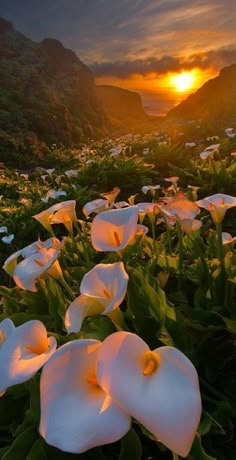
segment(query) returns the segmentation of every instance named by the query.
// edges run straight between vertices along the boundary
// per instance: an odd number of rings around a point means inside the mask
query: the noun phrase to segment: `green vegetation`
[[[234,460],[236,449],[234,431],[236,412],[235,388],[236,340],[235,242],[236,230],[235,206],[229,209],[220,223],[215,224],[209,211],[199,208],[198,220],[202,227],[187,234],[181,225],[182,214],[191,203],[218,193],[236,196],[236,179],[235,156],[230,154],[236,151],[235,140],[225,136],[219,139],[220,146],[204,161],[198,155],[210,145],[209,140],[192,148],[184,147],[182,142],[169,140],[169,133],[164,131],[143,136],[128,135],[115,140],[98,141],[72,151],[65,149],[46,150],[44,158],[36,155],[38,167],[23,172],[5,168],[1,170],[0,189],[0,227],[6,226],[8,230],[0,234],[1,266],[11,254],[39,239],[44,242],[51,235],[33,216],[64,200],[75,200],[78,222],[74,223],[72,232],[68,232],[62,222],[53,225],[53,231],[57,238],[67,237],[59,257],[64,281],[56,280],[45,272],[36,283],[37,293],[20,288],[5,271],[1,270],[0,305],[0,321],[8,317],[18,326],[32,319],[40,320],[46,327],[50,337],[55,337],[59,346],[77,339],[92,338],[102,341],[117,330],[124,329],[139,335],[153,349],[162,346],[174,346],[185,354],[196,367],[199,378],[203,410],[198,432],[187,460]],[[121,440],[109,445],[97,447],[79,455],[68,454],[48,445],[38,433],[40,415],[39,400],[39,382],[41,370],[33,377],[24,383],[12,386],[0,399],[0,459],[6,460],[18,457],[24,459],[92,459],[111,460],[127,458],[139,459],[151,457],[163,460],[182,459],[158,442],[137,420],[133,425],[132,431]],[[127,292],[121,306],[125,326],[117,325],[117,319],[102,315],[90,316],[85,319],[79,332],[66,334],[64,321],[65,313],[72,300],[80,295],[80,284],[84,275],[100,263],[112,264],[121,260],[129,276]],[[91,241],[91,224],[94,220],[93,214],[86,220],[83,211],[85,204],[99,198],[114,187],[122,189],[116,201],[129,199],[130,204],[148,203],[154,211],[139,215],[148,232],[120,251],[96,251]],[[161,184],[160,190],[143,195],[142,186]],[[231,233],[232,241],[222,245],[221,230]],[[14,233],[13,241],[7,245],[1,238]],[[168,224],[168,212],[172,212],[176,225]],[[39,165],[44,162],[55,169],[46,171]],[[55,199],[50,198],[54,192],[67,193]],[[227,202],[223,197],[218,206],[224,206]]]

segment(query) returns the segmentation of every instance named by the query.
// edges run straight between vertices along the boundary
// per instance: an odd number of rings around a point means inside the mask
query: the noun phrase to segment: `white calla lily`
[[[41,435],[47,443],[58,448],[63,451],[74,453],[82,453],[94,447],[114,442],[123,437],[130,428],[131,422],[130,416],[113,402],[109,395],[102,390],[97,383],[96,372],[98,354],[102,344],[96,340],[76,340],[66,344],[60,348],[43,368],[40,385],[41,403],[41,417],[39,430]]]
[[[109,201],[104,199],[97,199],[95,200],[94,200],[85,204],[83,208],[83,212],[86,218],[88,218],[90,214],[94,212],[96,214],[104,211],[110,207],[109,205]]]
[[[128,202],[124,201],[118,201],[120,202],[115,202],[114,204],[114,208],[119,209],[124,207],[128,207],[130,206]]]
[[[14,234],[10,234],[10,235],[2,237],[1,241],[2,239],[2,243],[3,242],[6,244],[11,244],[11,243],[13,240],[15,236]]]
[[[68,192],[60,190],[57,191],[53,189],[50,189],[50,191],[49,189],[45,198],[41,198],[41,202],[42,201],[46,203],[48,202],[50,198],[53,199],[55,199],[61,196],[66,196]]]
[[[78,170],[68,170],[63,173],[69,178],[77,177],[79,172]]]
[[[190,236],[195,232],[199,230],[202,226],[202,222],[200,220],[194,219],[181,219],[183,220],[178,220],[181,227],[184,232],[189,236]]]
[[[1,228],[0,226],[0,233],[7,233],[8,232],[8,228],[6,226],[2,226]]]
[[[144,186],[142,187],[142,191],[145,195],[146,194],[149,192],[153,195],[155,195],[156,190],[159,190],[160,189],[160,185],[152,186],[154,185],[146,185],[148,186]]]
[[[77,221],[77,217],[75,212],[76,200],[68,200],[68,201],[57,203],[49,208],[33,216],[33,218],[37,220],[50,232],[52,232],[52,228],[51,225],[58,223],[63,223],[69,232],[73,231],[72,230],[72,223]]]
[[[47,249],[43,248],[36,253],[28,257],[18,264],[14,269],[12,273],[13,278],[18,287],[35,292],[37,291],[36,282],[42,275],[46,272],[53,277],[58,278],[62,277],[62,272],[58,261],[57,260],[61,248],[64,244],[64,239],[56,249],[52,248]]]
[[[0,348],[0,393],[2,394],[11,386],[27,381],[38,371],[55,351],[57,343],[54,337],[47,338],[47,332],[45,327],[41,321],[35,320],[29,321],[15,328],[9,321],[4,320],[0,325],[0,329],[5,335],[5,339]]]
[[[3,267],[4,270],[11,276],[13,275],[14,269],[15,269],[17,265],[17,261],[18,257],[22,256],[24,258],[30,257],[32,255],[38,252],[42,249],[45,248],[47,249],[52,248],[56,249],[61,243],[60,242],[57,238],[53,237],[48,239],[44,242],[40,240],[40,239],[34,242],[22,249],[17,251],[9,256],[5,261]]]
[[[125,297],[128,283],[128,275],[125,270],[123,262],[118,262],[113,264],[98,264],[83,277],[80,287],[81,294],[69,307],[66,313],[65,320],[65,325],[68,333],[80,331],[84,317],[99,314],[107,314],[119,307]]]
[[[226,232],[222,232],[222,241],[223,245],[226,245],[231,244],[236,242],[236,237],[232,237],[232,235]]]
[[[197,372],[192,364],[184,354],[175,348],[164,346],[151,351],[147,345],[141,338],[134,334],[122,331],[112,334],[105,339],[99,353],[97,373],[97,379],[99,384],[121,408],[125,410],[145,427],[159,440],[172,451],[184,457],[188,455],[199,423],[201,412],[201,402]]]
[[[10,334],[15,330],[15,328],[14,324],[11,319],[7,318],[0,322],[0,350],[2,346],[7,339]]]
[[[212,219],[215,224],[220,224],[223,219],[227,210],[233,207],[236,207],[236,197],[235,197],[220,193],[213,195],[197,201],[196,204],[200,207],[205,209],[209,211],[211,215]]]
[[[138,210],[137,206],[130,206],[130,207],[105,211],[97,215],[94,219],[91,225],[91,240],[94,248],[99,251],[120,251],[128,245],[135,235],[137,231]]]
[[[101,196],[107,200],[108,200],[110,206],[112,206],[114,203],[116,198],[120,192],[120,188],[118,187],[116,187],[110,192],[101,193],[100,196]]]

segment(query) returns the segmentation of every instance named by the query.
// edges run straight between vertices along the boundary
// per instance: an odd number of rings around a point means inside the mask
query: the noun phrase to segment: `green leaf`
[[[139,460],[141,459],[142,451],[142,446],[139,437],[136,432],[132,427],[129,432],[125,435],[121,441],[121,449],[120,453],[119,458],[118,460]]]
[[[141,337],[148,342],[150,346],[156,346],[156,339],[164,323],[165,315],[165,304],[162,295],[163,290],[160,295],[148,282],[142,273],[136,269],[131,267],[127,267],[126,270],[129,276],[128,289],[127,288],[128,300],[128,309],[126,314],[132,322],[136,330]],[[149,343],[152,338],[153,342]]]
[[[41,438],[40,438],[35,442],[26,458],[26,460],[48,460],[48,457],[46,452],[45,452],[43,444]]]
[[[95,315],[90,317],[85,320],[82,329],[80,333],[80,338],[86,339],[84,338],[90,338],[102,341],[109,335],[117,331],[117,330],[111,319],[106,316],[99,315]]]
[[[33,444],[37,438],[37,433],[34,427],[28,427],[27,429],[16,438],[11,446],[4,455],[3,454],[2,460],[25,460]]]
[[[40,280],[40,283],[45,295],[45,301],[48,302],[48,310],[50,315],[54,318],[55,322],[55,328],[56,332],[61,332],[64,328],[64,319],[66,310],[68,305],[68,301],[65,297],[61,287],[59,285],[52,277],[48,277],[46,281]]]
[[[214,457],[212,457],[208,455],[207,454],[203,448],[201,444],[201,438],[198,433],[197,435],[196,433],[195,439],[192,446],[191,450],[189,454],[186,458],[186,460],[218,460]],[[179,457],[180,459],[183,457]]]

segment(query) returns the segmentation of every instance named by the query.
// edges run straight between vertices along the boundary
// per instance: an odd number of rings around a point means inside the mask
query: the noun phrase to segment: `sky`
[[[216,77],[222,68],[236,62],[236,7],[235,0],[0,0],[0,16],[13,22],[16,29],[35,41],[40,41],[48,36],[61,41],[65,47],[74,50],[78,56],[94,72],[97,84],[109,84],[140,92],[145,109],[149,114],[162,115],[193,92],[207,80]],[[175,77],[184,72],[190,78],[190,83],[184,86],[176,85]]]

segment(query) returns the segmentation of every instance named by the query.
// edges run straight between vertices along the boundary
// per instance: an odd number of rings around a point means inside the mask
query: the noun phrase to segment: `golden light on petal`
[[[36,259],[33,259],[36,264],[40,267],[43,267],[44,265],[44,263]]]
[[[35,346],[27,345],[26,348],[29,351],[35,354],[37,354],[39,355],[47,351],[47,350],[49,346],[47,339],[45,341],[41,341],[40,343]]]
[[[111,296],[109,292],[105,289],[103,289],[103,292],[106,298],[111,298]]]
[[[2,346],[6,339],[6,335],[0,328],[0,348]]]

